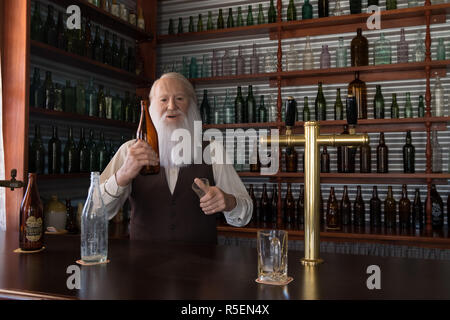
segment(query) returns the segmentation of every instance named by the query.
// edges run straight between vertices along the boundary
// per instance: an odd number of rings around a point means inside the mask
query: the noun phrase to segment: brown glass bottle
[[[136,135],[138,139],[146,141],[152,148],[155,153],[159,156],[159,148],[158,135],[150,116],[149,111],[148,105],[148,101],[142,99],[141,104],[141,115],[138,129]],[[140,174],[145,175],[155,174],[159,173],[160,166],[159,164],[156,166],[145,166],[141,169]]]
[[[385,143],[384,133],[382,132],[381,131],[379,140],[379,144],[377,148],[377,173],[388,173],[388,148],[386,144]]]
[[[278,197],[277,184],[274,184],[273,187],[271,202],[271,221],[274,225],[274,227],[275,227],[277,223],[278,207]]]
[[[327,152],[327,148],[325,145],[323,148],[323,151],[321,155],[321,165],[320,170],[321,168],[321,173],[329,173],[330,171],[330,156]]]
[[[407,195],[407,188],[406,184],[403,184],[402,189],[402,197],[399,202],[399,221],[400,227],[401,229],[405,229],[410,227],[411,211],[411,203]]]
[[[267,192],[267,188],[266,184],[263,184],[263,189],[260,202],[260,207],[259,216],[258,216],[256,221],[259,222],[263,221],[267,221],[267,218],[270,216],[271,212],[270,203],[269,198]]]
[[[324,226],[325,222],[325,212],[326,212],[324,208],[324,204],[322,194],[322,192],[320,192],[320,225],[321,227]]]
[[[298,155],[294,147],[288,147],[290,148],[286,148],[285,156],[286,168],[286,172],[297,172]]]
[[[374,228],[382,227],[381,226],[381,201],[378,196],[377,186],[373,186],[373,190],[372,197],[370,200],[370,226]]]
[[[355,171],[355,165],[354,148],[351,148],[347,146],[338,146],[337,149],[337,167],[338,173],[354,173]],[[341,134],[349,134],[348,126],[344,124],[344,130]]]
[[[415,197],[412,208],[412,225],[416,228],[422,229],[424,226],[426,222],[426,215],[425,217],[423,210],[423,206],[420,197],[420,189],[416,188],[415,191]],[[449,208],[448,206],[449,204],[447,200],[447,202],[447,208]]]
[[[300,187],[300,191],[298,200],[297,201],[297,222],[299,226],[304,224],[304,186],[303,183]]]
[[[296,222],[295,219],[295,202],[292,194],[291,187],[291,183],[288,183],[286,197],[285,195],[284,203],[284,207],[285,221],[286,225],[290,226],[290,227],[294,226]]]
[[[37,185],[37,175],[34,173],[28,173],[28,185],[20,209],[20,221],[19,244],[20,248],[24,251],[29,251],[40,250],[44,244],[44,223],[43,206],[41,202]]]
[[[365,204],[362,197],[361,186],[357,186],[357,191],[356,198],[354,203],[353,212],[353,221],[355,226],[357,226],[364,227],[365,223]]]
[[[442,199],[437,191],[436,186],[432,183],[431,190],[431,203],[432,201],[431,208],[432,212],[431,213],[431,219],[432,227],[434,230],[438,230],[442,229],[444,221],[444,216],[443,203]],[[425,201],[425,209],[427,206],[427,198]]]
[[[359,79],[359,71],[355,72],[355,78],[348,86],[348,92],[349,96],[350,94],[354,96],[356,101],[357,109],[357,119],[367,119],[367,87],[365,82]]]
[[[387,228],[391,228],[395,229],[396,227],[396,222],[397,208],[396,201],[393,196],[392,186],[388,186],[388,189],[387,196],[384,202],[384,217],[385,227]]]
[[[415,173],[415,148],[412,144],[411,130],[408,130],[407,132],[405,145],[403,147],[403,159],[404,173]]]
[[[251,220],[253,222],[255,221],[257,216],[258,216],[258,206],[256,198],[254,194],[254,189],[253,184],[250,184],[249,190],[248,192],[253,204],[253,212]]]
[[[326,221],[326,228],[332,230],[340,230],[341,225],[340,222],[338,203],[335,196],[334,187],[331,187],[330,192],[330,194],[327,206]]]
[[[342,225],[350,225],[352,220],[351,218],[352,216],[352,208],[351,203],[348,196],[348,190],[347,186],[344,186],[344,189],[342,198],[340,206],[340,212]]]
[[[351,66],[367,66],[369,61],[368,56],[368,41],[362,34],[362,29],[358,27],[357,32],[357,36],[353,38],[352,42],[351,43]]]
[[[371,173],[371,148],[369,144],[364,145],[360,146],[360,172],[363,173]]]
[[[256,152],[256,163],[250,163],[250,172],[259,173],[261,169],[261,165],[259,157],[259,153],[258,151],[254,151]]]

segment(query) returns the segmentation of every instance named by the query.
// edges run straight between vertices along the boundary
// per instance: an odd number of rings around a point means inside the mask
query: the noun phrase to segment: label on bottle
[[[145,20],[141,18],[137,20],[138,24],[138,28],[143,29],[141,30],[145,30]]]
[[[35,219],[37,218],[33,216],[31,216],[27,219],[26,224],[26,231],[25,229],[26,235],[26,239],[31,242],[35,242],[39,241],[42,236],[42,227],[43,223],[42,218]]]
[[[120,8],[118,4],[112,4],[111,8],[111,12],[114,16],[119,17],[120,15]]]
[[[431,211],[432,217],[432,221],[436,223],[440,223],[440,222],[442,218],[442,213],[440,205],[437,203],[433,202],[432,205],[432,213]]]

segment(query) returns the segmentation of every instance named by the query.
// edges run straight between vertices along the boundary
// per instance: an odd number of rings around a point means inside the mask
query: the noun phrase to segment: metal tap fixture
[[[24,187],[24,183],[22,181],[16,180],[17,172],[17,170],[16,169],[12,169],[11,172],[11,180],[3,180],[5,181],[0,180],[0,187],[10,188],[12,192],[13,190],[17,188],[22,188]]]
[[[278,138],[279,145],[291,148],[296,146],[305,145],[305,171],[304,175],[305,195],[305,256],[301,261],[304,266],[316,266],[324,261],[319,257],[320,245],[320,218],[319,214],[320,198],[320,146],[355,146],[369,144],[369,138],[367,134],[346,134],[338,135],[334,134],[328,135],[320,135],[320,127],[319,122],[313,121],[305,122],[303,135],[292,134],[292,128],[295,123],[295,118],[296,104],[293,97],[289,97],[286,103],[286,107],[285,111],[286,117],[286,135],[280,135]],[[260,137],[260,144],[265,144],[269,145],[272,141],[272,137]]]

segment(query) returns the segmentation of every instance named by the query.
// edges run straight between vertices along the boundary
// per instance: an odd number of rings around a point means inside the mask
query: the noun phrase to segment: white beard
[[[160,166],[167,168],[179,167],[179,168],[187,166],[194,163],[194,154],[193,150],[194,142],[194,121],[201,121],[201,117],[196,104],[191,101],[187,114],[179,110],[175,113],[183,117],[176,123],[167,123],[166,121],[167,111],[160,118],[158,115],[155,108],[150,107],[150,115],[157,131],[158,137]],[[180,141],[172,141],[171,136],[176,129],[185,129],[190,132],[192,150],[191,151],[191,158],[189,164],[175,164],[172,155],[172,150]]]

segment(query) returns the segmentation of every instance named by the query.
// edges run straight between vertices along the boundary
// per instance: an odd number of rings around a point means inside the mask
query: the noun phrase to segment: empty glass
[[[281,230],[261,230],[257,232],[258,271],[258,281],[271,282],[284,282],[288,280],[287,272],[288,264],[288,258],[287,254],[288,250],[288,232]]]

